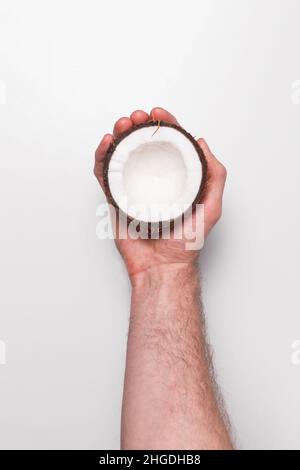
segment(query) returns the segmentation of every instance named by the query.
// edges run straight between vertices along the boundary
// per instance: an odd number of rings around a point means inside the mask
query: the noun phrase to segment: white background
[[[216,371],[240,448],[300,448],[300,365],[292,363],[292,343],[300,337],[299,264],[300,92],[296,81],[300,79],[300,3],[296,0],[223,0],[82,1],[0,0],[0,338],[6,344],[6,365],[0,365],[0,448],[60,448],[65,449],[118,448],[122,388],[129,309],[130,289],[122,263],[111,241],[99,241],[96,236],[96,209],[103,197],[92,172],[94,151],[103,133],[111,130],[114,120],[139,108],[147,110],[159,105],[171,110],[192,135],[204,136],[228,170],[223,218],[210,236],[202,255],[203,294],[210,341],[214,348]]]

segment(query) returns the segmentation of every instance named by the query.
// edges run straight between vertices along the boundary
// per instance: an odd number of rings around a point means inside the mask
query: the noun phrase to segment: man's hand
[[[132,240],[129,236],[126,240],[122,239],[116,239],[117,246],[124,259],[129,274],[133,282],[136,273],[137,274],[151,268],[172,263],[189,263],[194,261],[198,255],[198,251],[184,249],[187,241],[185,238],[178,240],[173,238],[166,240],[162,239],[156,240],[142,240],[144,239]],[[207,186],[203,202],[204,206],[204,234],[206,236],[213,226],[221,216],[223,191],[226,178],[226,169],[216,158],[211,152],[207,144],[203,139],[199,139],[198,143],[202,150],[206,158],[208,165],[208,177]],[[155,108],[151,111],[150,115],[143,111],[134,111],[130,117],[122,117],[115,123],[113,134],[105,134],[95,154],[95,167],[94,172],[102,188],[104,189],[103,180],[103,163],[106,152],[113,139],[129,129],[134,125],[143,123],[149,120],[160,120],[172,123],[179,124],[174,116],[162,108]]]
[[[165,239],[153,240],[134,240],[129,238],[125,240],[117,239],[116,243],[125,261],[133,285],[122,413],[121,446],[125,449],[231,449],[232,447],[222,407],[219,402],[213,377],[211,360],[205,337],[204,319],[200,297],[200,284],[197,266],[198,252],[186,250],[186,240]],[[212,154],[204,140],[199,138],[199,143],[205,155],[208,165],[208,182],[204,199],[204,235],[208,233],[221,215],[222,197],[226,176],[225,169]],[[155,108],[149,115],[143,111],[136,111],[128,118],[120,118],[115,125],[113,135],[107,133],[102,140],[96,152],[95,173],[103,189],[103,159],[108,148],[114,137],[129,129],[133,125],[145,122],[150,119],[167,121],[177,123],[176,119],[168,112],[160,108]]]

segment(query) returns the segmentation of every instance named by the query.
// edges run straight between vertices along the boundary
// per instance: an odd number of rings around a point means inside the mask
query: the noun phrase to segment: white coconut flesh
[[[193,144],[182,132],[170,127],[160,127],[155,133],[156,126],[150,126],[137,129],[124,138],[116,147],[111,157],[108,168],[108,183],[112,197],[121,210],[131,218],[147,222],[158,222],[177,218],[191,206],[197,196],[202,180],[202,165],[197,152]]]

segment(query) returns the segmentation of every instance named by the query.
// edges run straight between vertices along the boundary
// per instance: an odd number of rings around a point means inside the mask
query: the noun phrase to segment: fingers
[[[220,218],[222,211],[222,199],[227,173],[226,169],[212,153],[208,145],[204,139],[199,139],[198,143],[204,154],[207,161],[207,185],[203,202],[204,203],[205,217],[209,225],[208,230]]]
[[[95,159],[97,162],[101,162],[105,156],[106,151],[107,151],[109,146],[112,142],[113,140],[113,136],[110,134],[105,134],[100,143],[96,151],[95,155]]]
[[[153,108],[150,114],[152,120],[159,120],[168,122],[172,124],[176,124],[179,125],[178,121],[176,119],[172,114],[160,107],[155,107],[157,108]]]
[[[134,125],[142,124],[148,121],[149,119],[149,114],[144,111],[140,110],[135,110],[130,116],[130,118]]]
[[[100,143],[95,153],[95,160],[94,173],[100,183],[102,188],[103,188],[103,163],[105,155],[109,147],[113,140],[113,136],[110,134],[105,134]]]
[[[131,119],[127,117],[121,117],[121,118],[117,120],[114,126],[113,133],[114,137],[117,137],[128,130],[133,126],[133,123]]]
[[[134,125],[142,124],[143,123],[148,121],[149,119],[149,114],[142,110],[135,110],[130,116],[130,118],[126,117],[123,117],[117,120],[114,126],[113,134],[115,138],[116,137],[117,137],[128,130]]]

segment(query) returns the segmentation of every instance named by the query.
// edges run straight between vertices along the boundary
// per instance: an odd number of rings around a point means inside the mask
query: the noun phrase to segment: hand
[[[190,250],[186,250],[186,238],[178,240],[171,237],[171,239],[147,240],[140,239],[134,240],[129,237],[126,239],[116,239],[116,244],[125,262],[130,277],[132,281],[140,273],[159,267],[168,267],[168,265],[192,264],[198,257],[200,251]],[[226,169],[216,158],[211,152],[207,144],[204,139],[200,138],[198,142],[206,158],[208,166],[207,178],[207,186],[203,200],[201,201],[204,205],[204,233],[205,237],[221,216],[222,208],[222,199],[226,176]],[[149,120],[159,120],[177,124],[178,123],[175,117],[167,111],[161,108],[155,108],[151,111],[150,115],[143,111],[138,110],[133,112],[130,117],[122,117],[115,123],[113,134],[105,134],[96,151],[95,156],[95,165],[94,172],[103,190],[103,163],[106,152],[113,139],[129,129],[134,125],[143,123]]]

